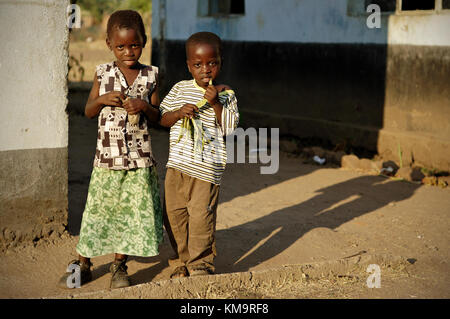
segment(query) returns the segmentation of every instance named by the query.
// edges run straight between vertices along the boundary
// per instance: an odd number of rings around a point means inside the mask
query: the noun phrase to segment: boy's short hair
[[[107,24],[107,37],[110,38],[115,27],[120,29],[123,28],[130,29],[134,29],[142,37],[143,41],[144,47],[147,41],[147,37],[145,31],[145,29],[142,18],[139,13],[133,10],[120,10],[114,12],[110,17]]]
[[[217,49],[219,56],[222,56],[222,42],[219,36],[211,32],[198,32],[193,34],[188,38],[188,39],[185,44],[186,53],[186,57],[189,58],[188,55],[189,48],[194,45],[201,44],[208,44],[215,47]]]

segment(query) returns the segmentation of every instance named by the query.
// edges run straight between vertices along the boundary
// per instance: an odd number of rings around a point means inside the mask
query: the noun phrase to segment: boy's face
[[[118,65],[125,68],[130,68],[136,65],[142,53],[143,46],[143,42],[141,37],[134,29],[116,28],[112,33],[111,37],[106,39],[107,45],[113,52],[117,60]]]
[[[208,44],[192,44],[188,49],[187,64],[189,71],[199,86],[205,88],[208,86],[210,80],[214,80],[218,75],[220,71],[221,65],[221,58],[218,51],[216,47]]]

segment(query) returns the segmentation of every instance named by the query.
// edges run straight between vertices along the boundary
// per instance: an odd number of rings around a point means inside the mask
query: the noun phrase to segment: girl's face
[[[214,80],[218,75],[220,71],[221,65],[221,59],[219,53],[215,47],[211,45],[207,44],[192,44],[188,49],[188,55],[187,64],[189,71],[199,86],[205,88],[208,86],[210,80]]]
[[[131,68],[137,64],[140,57],[142,53],[143,45],[143,41],[141,37],[138,32],[133,29],[120,28],[115,28],[110,37],[109,36],[106,40],[108,46],[113,52],[117,60],[118,65],[125,68]]]

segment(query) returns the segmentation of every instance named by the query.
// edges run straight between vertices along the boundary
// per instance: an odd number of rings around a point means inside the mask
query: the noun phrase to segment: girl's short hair
[[[115,28],[122,29],[120,28],[133,29],[138,33],[139,33],[143,40],[143,45],[145,46],[147,39],[143,22],[142,18],[139,13],[133,10],[120,10],[113,13],[108,20],[107,27],[107,37],[110,38]]]
[[[218,52],[219,56],[222,56],[222,42],[219,36],[218,37],[215,33],[209,32],[199,32],[192,34],[185,43],[186,55],[188,59],[188,52],[190,47],[194,45],[201,44],[208,44],[216,48],[217,52]]]

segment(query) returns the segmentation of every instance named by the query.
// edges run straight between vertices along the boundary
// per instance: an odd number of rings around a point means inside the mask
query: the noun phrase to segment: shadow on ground
[[[406,183],[401,181],[386,181],[383,177],[373,176],[362,176],[321,189],[316,191],[317,195],[299,204],[275,211],[267,215],[245,223],[226,229],[217,231],[218,255],[217,262],[224,272],[231,271],[245,271],[281,253],[310,231],[316,228],[328,228],[332,230],[353,219],[372,212],[391,203],[402,201],[412,196],[420,185]],[[239,238],[239,242],[233,241],[232,238]]]
[[[224,229],[218,230],[216,234],[219,254],[216,262],[218,272],[227,272],[244,271],[281,253],[289,247],[308,232],[319,227],[334,229],[355,218],[374,211],[393,202],[401,201],[411,197],[420,185],[385,179],[377,176],[359,176],[359,177],[319,189],[312,198],[295,205],[271,212],[261,217]],[[78,235],[87,194],[89,182],[95,150],[97,131],[97,119],[88,119],[75,110],[69,110],[69,232],[73,235]],[[237,198],[246,196],[292,179],[310,174],[322,167],[310,165],[303,165],[298,160],[298,167],[284,166],[281,160],[279,173],[272,175],[259,175],[259,166],[248,164],[228,164],[220,196],[220,204],[225,203]],[[140,263],[152,264],[149,268],[140,270],[131,277],[135,284],[150,281],[167,266],[167,259],[172,252],[167,237],[161,248],[160,256],[150,258],[130,257]],[[168,154],[168,131],[155,128],[152,132],[152,144],[156,158],[161,190],[164,184],[165,166]],[[100,276],[108,271],[109,265],[103,265],[94,276]],[[268,196],[267,201],[273,200]]]

